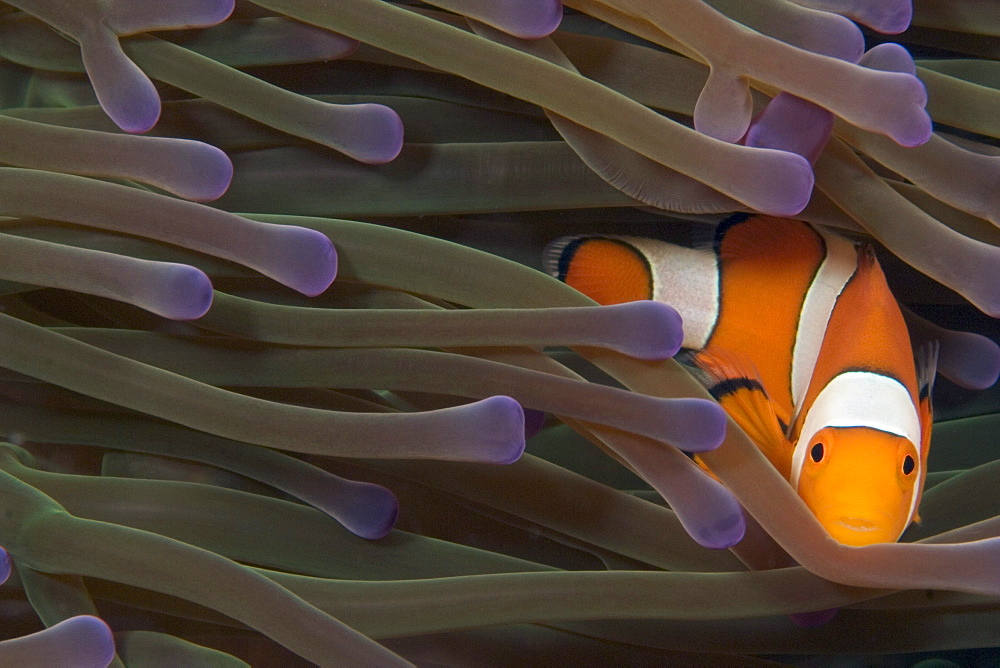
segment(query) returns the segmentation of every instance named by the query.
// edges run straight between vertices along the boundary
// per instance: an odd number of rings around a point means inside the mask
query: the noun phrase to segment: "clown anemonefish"
[[[718,228],[713,249],[691,249],[656,240],[613,236],[581,236],[560,238],[546,248],[546,270],[603,305],[651,298],[676,307],[684,322],[684,349],[712,394],[785,477],[833,538],[850,546],[895,541],[915,518],[925,478],[931,427],[930,392],[936,365],[936,347],[922,346],[915,359],[905,322],[871,248],[802,222],[760,216],[732,219]]]

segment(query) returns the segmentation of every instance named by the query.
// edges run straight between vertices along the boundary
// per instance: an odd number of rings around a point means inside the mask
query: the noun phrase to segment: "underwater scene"
[[[1000,5],[983,0],[79,0],[5,0],[0,9],[0,666],[672,666],[947,667],[1000,666]],[[868,507],[896,504],[888,530],[852,506],[861,493]],[[879,432],[848,461],[843,429]],[[818,466],[836,466],[845,494],[827,496]],[[756,355],[766,353],[793,388],[776,388]],[[581,250],[589,239],[602,241],[600,272]],[[862,383],[835,397],[825,390],[845,376]],[[737,260],[763,256],[750,283]]]

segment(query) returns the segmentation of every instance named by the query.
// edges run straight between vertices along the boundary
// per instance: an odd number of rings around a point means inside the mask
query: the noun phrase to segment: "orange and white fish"
[[[691,249],[656,240],[614,236],[563,237],[546,249],[546,270],[602,304],[648,299],[660,300],[676,308],[684,321],[684,345],[712,393],[798,493],[832,537],[850,546],[896,541],[916,515],[924,482],[931,427],[930,392],[936,365],[936,347],[922,347],[915,358],[905,322],[870,247],[854,243],[830,231],[801,222],[758,216],[720,224],[712,249]]]

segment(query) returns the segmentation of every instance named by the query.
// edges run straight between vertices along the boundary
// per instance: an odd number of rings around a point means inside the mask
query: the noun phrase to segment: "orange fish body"
[[[936,352],[928,347],[916,362],[905,323],[872,251],[828,231],[797,221],[755,216],[718,228],[714,249],[688,249],[657,240],[608,236],[567,237],[553,242],[546,252],[547,270],[603,305],[641,299],[664,301],[678,310],[685,324],[684,347],[695,352],[691,359],[709,379],[710,391],[789,482],[833,537],[851,546],[896,540],[915,517],[925,476],[931,421],[929,396]]]

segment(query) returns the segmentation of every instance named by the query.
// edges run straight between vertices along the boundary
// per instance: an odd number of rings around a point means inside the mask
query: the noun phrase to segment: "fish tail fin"
[[[653,293],[652,271],[645,255],[624,237],[600,236],[570,236],[557,239],[549,244],[544,252],[543,265],[547,272],[601,304],[607,305],[640,300],[652,299]]]
[[[733,216],[720,224],[716,229],[711,243],[714,250],[723,261],[735,260],[744,261],[750,258],[777,258],[806,253],[814,253],[813,249],[822,237],[810,224],[800,221],[769,216],[740,214]]]

